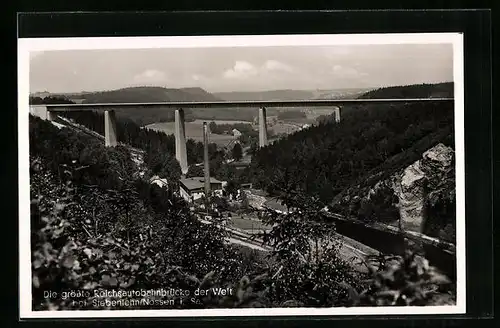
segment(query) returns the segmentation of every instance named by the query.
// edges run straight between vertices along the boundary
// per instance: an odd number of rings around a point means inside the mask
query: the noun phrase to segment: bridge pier
[[[267,123],[266,112],[266,108],[262,107],[263,108],[259,108],[259,147],[263,147],[267,145]]]
[[[35,106],[30,106],[30,114],[31,114],[40,118],[44,120],[52,121],[55,117],[55,113],[53,113],[49,110],[47,106],[37,105],[33,105]]]
[[[185,124],[184,109],[175,109],[175,140],[176,158],[179,162],[181,169],[183,175],[187,174],[188,169],[187,158],[186,140],[185,131]]]
[[[340,123],[340,107],[336,107],[334,110],[333,114],[334,116],[334,121],[338,123],[339,121]]]
[[[117,144],[117,138],[116,119],[116,115],[114,110],[108,110],[110,111],[105,111],[104,120],[105,118],[105,146],[108,147],[115,147]]]
[[[56,113],[52,112],[51,111],[47,109],[46,114],[46,120],[51,121],[53,121],[55,119]]]
[[[204,176],[205,196],[207,200],[210,196],[211,189],[210,174],[209,158],[208,143],[208,129],[207,122],[203,122],[203,133],[204,155]],[[205,208],[208,210],[208,207]]]

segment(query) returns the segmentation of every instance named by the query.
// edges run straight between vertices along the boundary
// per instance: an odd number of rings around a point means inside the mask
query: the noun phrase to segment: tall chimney
[[[208,198],[210,194],[210,182],[209,161],[208,140],[208,129],[207,122],[203,122],[203,129],[204,151],[204,173],[205,193],[205,197]]]

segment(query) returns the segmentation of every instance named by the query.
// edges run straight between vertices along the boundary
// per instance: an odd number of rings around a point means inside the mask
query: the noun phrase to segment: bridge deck
[[[453,102],[454,98],[410,98],[406,99],[346,99],[324,100],[305,100],[283,101],[225,101],[203,102],[157,102],[135,103],[93,103],[71,104],[60,104],[32,105],[32,107],[45,106],[51,111],[55,112],[59,112],[100,108],[135,107],[160,108],[255,108],[278,107],[329,107],[338,105],[376,103],[402,103],[425,102]]]

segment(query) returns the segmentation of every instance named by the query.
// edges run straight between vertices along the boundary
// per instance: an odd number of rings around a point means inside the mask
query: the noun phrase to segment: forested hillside
[[[283,186],[292,186],[317,195],[326,202],[347,187],[380,166],[385,165],[385,172],[410,164],[421,156],[421,152],[438,142],[453,143],[453,104],[419,103],[392,107],[380,105],[360,106],[352,108],[344,108],[342,112],[342,121],[338,123],[328,122],[299,132],[277,141],[257,152],[252,162],[256,182],[270,190]],[[398,154],[401,155],[399,161],[392,158]]]
[[[425,84],[402,86],[385,87],[366,92],[358,97],[361,99],[392,99],[415,98],[452,98],[454,94],[454,86],[453,82],[444,82],[446,83],[430,84]]]
[[[342,121],[337,124],[331,120],[323,120],[319,125],[300,131],[280,140],[258,151],[252,160],[250,174],[255,184],[275,195],[295,191],[318,197],[325,204],[333,205],[344,191],[354,186],[358,189],[374,186],[377,182],[388,177],[420,159],[423,152],[440,143],[454,148],[454,107],[452,102],[424,102],[388,105],[378,104],[344,106],[341,113]],[[389,88],[371,92],[364,97],[385,98],[396,98],[404,95],[412,98],[436,93],[431,86],[425,85],[417,86]],[[394,207],[394,198],[389,194],[382,197],[379,201],[378,208],[384,213],[374,213],[383,221],[397,220],[398,212]],[[357,215],[356,211],[336,207],[336,210]],[[437,85],[437,91],[444,89],[445,85]]]

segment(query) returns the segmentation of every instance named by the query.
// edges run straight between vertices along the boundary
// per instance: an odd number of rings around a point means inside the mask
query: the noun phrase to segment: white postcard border
[[[36,318],[168,317],[186,317],[287,316],[371,315],[456,314],[466,313],[465,208],[465,156],[464,133],[464,86],[463,33],[396,33],[389,34],[287,35],[241,36],[186,36],[164,37],[117,37],[85,38],[18,38],[18,109],[19,167],[19,262],[20,278],[19,289],[20,295],[19,314],[21,319]],[[444,44],[453,44],[453,59],[455,110],[456,199],[456,216],[457,304],[450,306],[397,307],[277,308],[179,310],[100,310],[78,311],[32,311],[31,284],[29,161],[29,65],[30,57],[32,52],[63,50],[173,48],[234,47],[359,45],[400,44]]]

